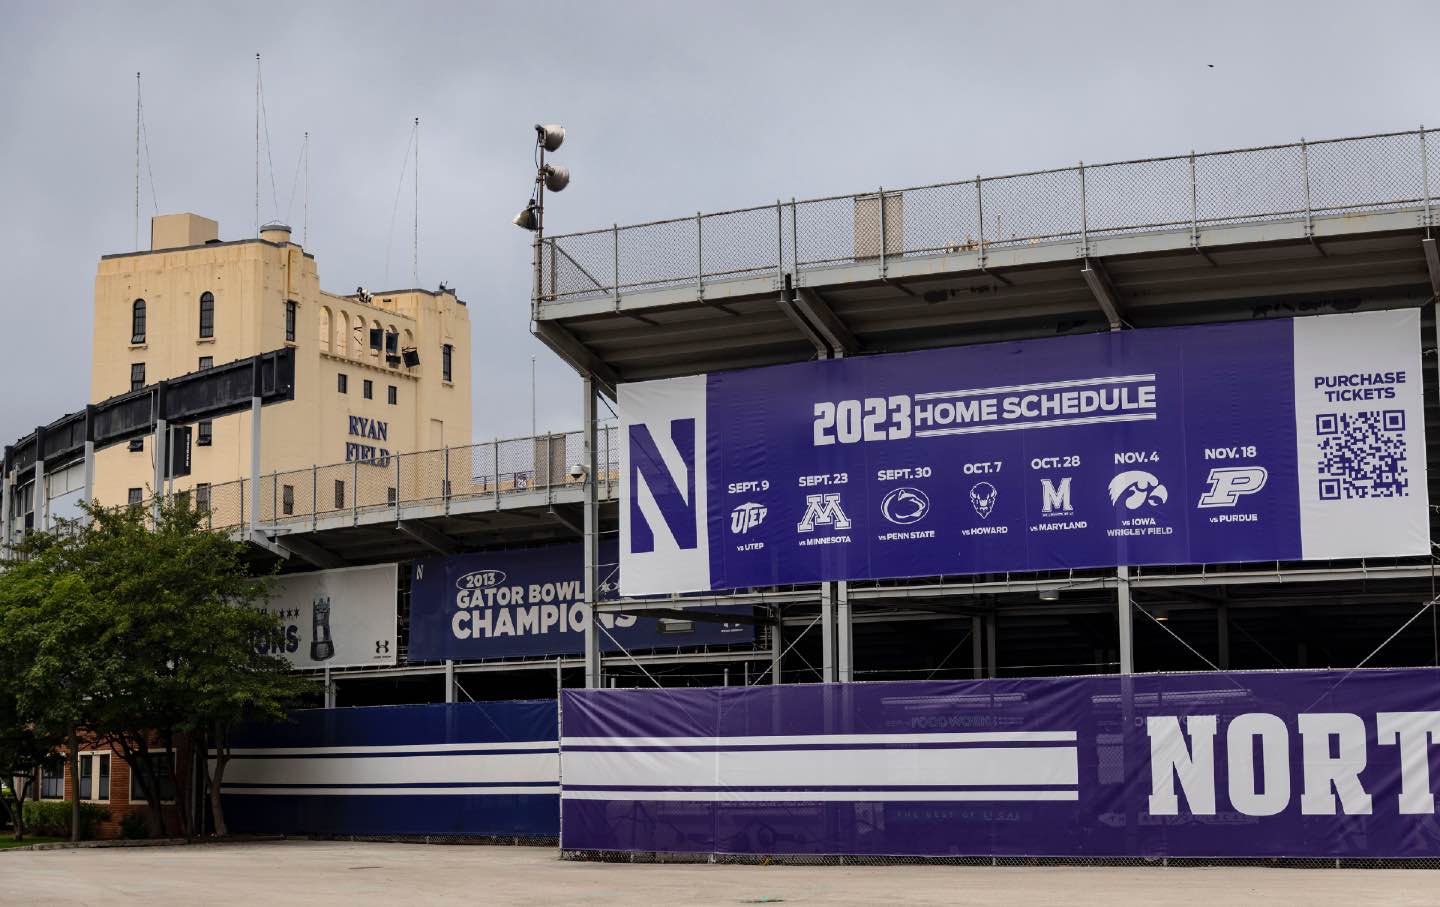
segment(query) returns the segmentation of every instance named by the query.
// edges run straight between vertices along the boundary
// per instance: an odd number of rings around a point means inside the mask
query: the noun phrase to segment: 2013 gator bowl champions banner
[[[589,614],[584,604],[583,545],[577,542],[523,549],[510,549],[423,560],[416,564],[411,586],[409,655],[413,661],[458,660],[521,656],[548,656],[581,653]],[[601,614],[600,646],[603,651],[754,642],[754,622],[722,622],[695,618],[688,626],[633,614]],[[613,538],[600,544],[600,599],[616,598],[616,548]],[[750,606],[719,606],[702,609],[710,615],[753,616]]]
[[[1440,843],[1434,792],[1440,768],[1440,669],[1252,672],[642,690],[565,690],[561,747],[562,848],[572,850],[777,854],[1278,857],[1437,857]]]
[[[622,424],[621,591],[625,596],[838,580],[1092,567],[1425,555],[1429,546],[1419,309],[1126,331],[796,364],[623,385],[618,389]]]

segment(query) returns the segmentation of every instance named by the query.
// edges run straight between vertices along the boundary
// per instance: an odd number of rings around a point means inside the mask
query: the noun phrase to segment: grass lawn
[[[9,831],[0,831],[0,850],[29,845],[56,842],[68,840],[67,838],[48,836],[34,836],[27,834],[23,840],[17,842]]]

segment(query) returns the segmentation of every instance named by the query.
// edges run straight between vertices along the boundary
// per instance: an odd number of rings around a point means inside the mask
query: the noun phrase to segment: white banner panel
[[[621,595],[629,596],[708,588],[710,579],[709,546],[707,528],[706,375],[620,385],[618,393],[621,421],[621,546],[624,568],[620,573]]]
[[[1429,554],[1430,550],[1419,309],[1298,318],[1294,323],[1294,383],[1302,548],[1305,560]]]
[[[398,644],[396,632],[397,564],[318,571],[281,577],[275,581],[275,593],[264,609],[281,617],[282,634],[267,644],[270,650],[287,658],[297,668],[396,665]]]

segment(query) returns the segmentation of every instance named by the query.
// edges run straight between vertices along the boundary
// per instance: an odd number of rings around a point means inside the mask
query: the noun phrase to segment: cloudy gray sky
[[[254,214],[254,53],[262,53],[278,205],[272,204],[267,164],[261,218],[301,219],[290,189],[304,130],[311,133],[310,247],[327,290],[410,285],[409,209],[402,200],[386,279],[387,235],[413,117],[422,117],[420,283],[449,282],[470,304],[474,333],[476,438],[529,433],[529,357],[538,357],[540,428],[579,427],[579,384],[573,373],[528,335],[529,237],[508,223],[528,195],[534,122],[563,122],[570,136],[557,158],[573,168],[574,183],[546,209],[555,232],[801,197],[1108,160],[1440,125],[1440,55],[1433,50],[1440,5],[1430,2],[1047,3],[749,2],[90,4],[0,1],[0,302],[7,353],[1,360],[0,435],[6,442],[86,401],[93,280],[98,255],[132,248],[135,71],[142,70],[154,193],[160,212],[189,210],[219,219],[225,240],[250,235]],[[147,178],[141,217],[154,213]]]

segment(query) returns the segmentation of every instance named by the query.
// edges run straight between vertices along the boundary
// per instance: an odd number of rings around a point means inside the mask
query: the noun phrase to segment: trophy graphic
[[[335,647],[332,638],[330,624],[330,598],[326,596],[317,596],[313,601],[313,629],[310,656],[313,661],[326,661],[335,655]]]

